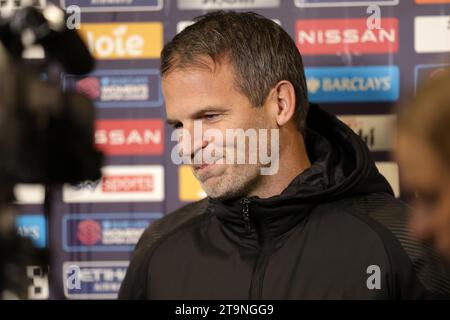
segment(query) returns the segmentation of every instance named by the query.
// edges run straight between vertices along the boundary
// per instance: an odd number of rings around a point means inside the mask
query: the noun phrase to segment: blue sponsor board
[[[64,293],[67,298],[76,299],[114,299],[116,298],[128,267],[128,261],[72,261],[63,263],[63,281]]]
[[[416,88],[427,81],[443,72],[448,72],[449,68],[450,68],[450,64],[423,64],[421,65],[417,65],[415,68],[415,88]]]
[[[74,5],[80,7],[81,11],[86,12],[101,12],[124,11],[152,11],[161,10],[163,6],[163,0],[104,0],[100,1],[86,0],[61,0],[61,6],[64,8]]]
[[[24,237],[28,237],[32,240],[36,247],[40,248],[44,248],[46,245],[46,218],[42,215],[28,215],[20,215],[16,217],[16,226],[18,234]]]
[[[316,7],[314,8],[323,7],[345,7],[364,6],[377,5],[375,6],[392,5],[398,5],[400,0],[357,0],[353,1],[343,0],[336,0],[332,1],[328,0],[295,0],[295,5],[299,7]]]
[[[65,251],[70,252],[129,252],[134,250],[135,245],[146,228],[154,221],[162,217],[162,213],[121,213],[107,214],[99,213],[97,214],[72,214],[64,215],[62,221],[62,227],[63,247]]]
[[[399,97],[399,68],[395,66],[360,66],[356,67],[317,67],[305,68],[305,72],[308,86],[308,95],[311,102],[329,102],[333,103],[344,102],[349,102],[396,101]]]
[[[155,69],[128,69],[124,70],[98,70],[86,76],[81,77],[72,75],[63,75],[63,82],[64,89],[75,90],[86,95],[95,103],[96,107],[103,108],[153,107],[159,107],[163,103],[159,70]]]

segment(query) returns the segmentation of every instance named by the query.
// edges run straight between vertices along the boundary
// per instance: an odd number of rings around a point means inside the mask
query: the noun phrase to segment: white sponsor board
[[[387,162],[376,162],[376,165],[381,174],[385,177],[391,186],[393,190],[396,197],[398,198],[400,195],[399,171],[398,163],[390,161],[385,161]]]
[[[415,45],[415,51],[418,53],[435,53],[450,52],[450,16],[419,16],[415,18],[414,23],[415,33],[414,31]]]
[[[16,184],[14,187],[14,193],[16,200],[16,204],[43,204],[45,196],[45,186],[38,184]]]
[[[337,117],[346,124],[365,141],[371,151],[391,151],[393,147],[393,143],[395,135],[396,115],[343,115]]]

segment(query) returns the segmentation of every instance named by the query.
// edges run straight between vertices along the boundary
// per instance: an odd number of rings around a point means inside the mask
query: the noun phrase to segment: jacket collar
[[[211,208],[222,223],[226,234],[240,244],[249,247],[259,247],[269,244],[273,245],[280,244],[293,228],[303,221],[317,202],[321,193],[329,186],[330,182],[327,172],[327,164],[330,160],[330,154],[326,152],[318,153],[318,157],[311,166],[295,177],[280,195],[262,199],[258,197],[240,198],[224,201],[219,201],[212,198],[208,198]],[[313,138],[316,151],[330,150],[329,143],[313,132],[309,132],[310,142]]]

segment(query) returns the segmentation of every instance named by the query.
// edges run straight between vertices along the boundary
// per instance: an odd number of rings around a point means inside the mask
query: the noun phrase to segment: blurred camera
[[[60,71],[76,74],[84,74],[90,72],[94,65],[94,60],[75,30],[69,29],[66,24],[66,16],[64,11],[51,4],[43,9],[31,6],[14,11],[8,18],[2,17],[0,21],[0,99],[0,151],[2,155],[0,162],[0,292],[8,292],[20,298],[26,298],[25,266],[31,264],[45,264],[45,254],[39,253],[27,239],[19,237],[15,229],[15,217],[13,189],[16,183],[37,183],[49,186],[54,184],[75,183],[86,180],[97,180],[101,175],[102,154],[94,147],[94,128],[95,110],[90,100],[84,96],[74,92],[64,92],[60,83]],[[30,63],[22,58],[22,53],[28,48],[36,45],[42,46],[45,54],[44,61]]]

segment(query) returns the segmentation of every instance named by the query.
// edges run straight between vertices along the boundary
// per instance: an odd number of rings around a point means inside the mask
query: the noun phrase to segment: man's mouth
[[[199,165],[195,165],[194,167],[195,171],[202,171],[214,165],[215,164],[201,164]]]
[[[216,169],[217,165],[216,163],[209,163],[211,164],[205,163],[201,163],[203,164],[198,164],[194,165],[193,170],[195,174],[195,175],[201,182],[205,182],[207,180],[220,174],[221,173],[214,169]]]
[[[217,164],[215,163],[221,159],[219,158],[217,159],[209,159],[213,161],[207,161],[210,163],[204,163],[206,162],[200,163],[195,163],[194,161],[194,167],[193,165],[194,170],[198,172],[200,171],[204,171],[204,170],[212,167]]]

